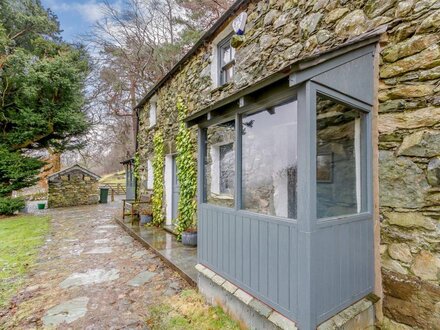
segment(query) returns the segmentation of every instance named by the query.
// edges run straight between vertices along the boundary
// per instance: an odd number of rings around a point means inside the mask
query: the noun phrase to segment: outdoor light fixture
[[[247,14],[246,12],[242,12],[236,17],[232,23],[233,30],[234,30],[237,35],[243,35],[244,33],[247,18]]]

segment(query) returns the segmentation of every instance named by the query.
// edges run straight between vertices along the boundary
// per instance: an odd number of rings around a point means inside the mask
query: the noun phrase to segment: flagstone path
[[[14,298],[11,307],[6,311],[0,311],[0,329],[31,329],[35,328],[80,329],[147,329],[146,321],[149,306],[157,304],[163,297],[177,295],[182,289],[190,287],[185,281],[151,252],[147,250],[129,236],[114,222],[113,218],[120,209],[118,201],[111,204],[59,209],[47,211],[52,217],[52,229],[36,265],[26,281],[26,285]]]

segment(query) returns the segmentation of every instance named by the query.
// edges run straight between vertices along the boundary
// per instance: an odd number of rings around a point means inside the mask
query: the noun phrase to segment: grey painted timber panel
[[[350,96],[371,105],[373,98],[373,54],[370,53],[321,74],[313,78],[314,81],[332,88],[342,93]]]
[[[373,224],[372,219],[364,219],[366,220],[355,221],[347,223],[342,222],[319,230],[313,240],[315,248],[314,265],[316,270],[315,279],[315,292],[320,296],[316,303],[316,313],[319,321],[323,321],[329,316],[346,307],[360,297],[373,290],[373,278],[371,270],[374,262],[373,258],[371,242],[373,231]]]
[[[295,319],[297,303],[297,237],[297,225],[295,221],[275,221],[269,217],[258,215],[253,216],[247,212],[242,212],[202,203],[199,207],[199,233],[202,238],[198,248],[201,250],[199,254],[200,258],[199,262],[210,268],[244,290],[291,318]]]

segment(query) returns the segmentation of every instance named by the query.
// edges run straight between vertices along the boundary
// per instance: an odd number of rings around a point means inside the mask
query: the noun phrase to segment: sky
[[[60,22],[60,25],[62,32],[63,39],[69,42],[73,42],[77,39],[78,35],[86,33],[91,30],[92,25],[103,16],[101,10],[102,4],[102,0],[42,0],[42,3],[45,8],[50,8],[57,15]],[[119,0],[110,0],[109,3],[119,3]]]

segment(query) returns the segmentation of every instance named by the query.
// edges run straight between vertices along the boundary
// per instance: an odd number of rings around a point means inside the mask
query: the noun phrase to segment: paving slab
[[[89,297],[79,297],[74,299],[64,302],[48,310],[43,319],[43,325],[47,327],[48,326],[57,326],[65,322],[65,323],[69,324],[78,319],[84,316],[87,312],[87,305],[89,301]]]
[[[147,282],[156,275],[156,273],[147,271],[143,271],[145,272],[142,272],[137,275],[127,283],[128,285],[136,287],[144,284]]]
[[[85,252],[87,254],[107,254],[112,252],[113,251],[112,247],[104,246],[102,247],[97,247],[92,249],[92,250]]]
[[[116,269],[112,269],[108,271],[101,269],[93,269],[83,273],[74,273],[67,278],[59,284],[62,289],[76,286],[96,284],[115,280],[119,278],[119,271]]]

